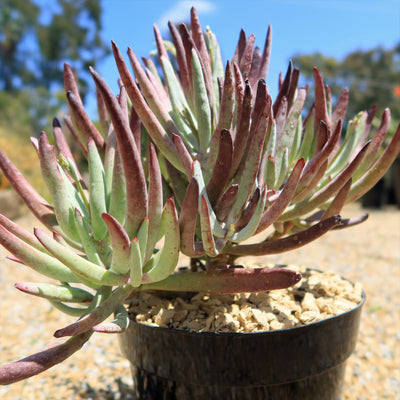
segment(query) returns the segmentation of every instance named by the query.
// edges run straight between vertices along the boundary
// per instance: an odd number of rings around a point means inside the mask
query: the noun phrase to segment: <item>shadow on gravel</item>
[[[126,384],[119,379],[118,379],[115,381],[118,387],[118,391],[112,390],[103,390],[105,389],[96,390],[86,383],[83,388],[77,389],[77,392],[79,392],[80,399],[95,400],[138,400],[134,390],[132,386]]]

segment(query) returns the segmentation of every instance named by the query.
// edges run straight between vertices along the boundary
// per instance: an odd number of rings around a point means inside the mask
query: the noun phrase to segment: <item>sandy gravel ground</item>
[[[367,222],[349,229],[330,233],[307,247],[279,256],[273,256],[257,261],[264,262],[304,264],[310,267],[335,271],[354,281],[361,282],[367,294],[356,353],[348,360],[344,400],[396,399],[400,390],[400,232],[400,210],[389,207],[381,211],[369,210],[370,216]],[[34,378],[5,387],[0,387],[0,398],[5,400],[74,399],[135,399],[128,363],[120,356],[117,336],[96,334],[85,347],[64,363]],[[55,330],[71,322],[73,318],[62,315],[44,300],[30,297],[17,291],[13,286],[16,281],[43,281],[33,271],[4,259],[6,252],[0,249],[0,280],[2,295],[0,314],[0,364],[25,356],[53,340],[52,334]],[[349,207],[343,212],[344,217],[355,216],[365,212],[357,203]],[[25,217],[19,221],[28,228],[34,224],[33,218]]]

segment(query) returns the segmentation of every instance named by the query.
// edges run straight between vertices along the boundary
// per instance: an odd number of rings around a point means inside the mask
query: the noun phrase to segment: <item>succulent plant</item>
[[[315,91],[314,103],[307,115],[303,115],[308,88],[297,88],[299,71],[290,64],[285,77],[280,80],[277,98],[272,102],[265,81],[268,69],[271,45],[271,32],[269,28],[263,51],[254,46],[255,38],[242,30],[233,59],[223,66],[216,38],[208,28],[203,34],[196,11],[191,9],[191,26],[169,24],[172,42],[163,41],[157,26],[154,27],[158,59],[162,69],[162,79],[151,59],[143,59],[143,67],[132,50],[128,48],[128,55],[135,77],[130,72],[117,46],[113,42],[113,51],[120,76],[132,104],[147,132],[165,158],[164,178],[170,185],[179,206],[181,239],[181,251],[192,259],[192,269],[216,270],[234,264],[237,257],[248,255],[265,255],[287,251],[306,244],[332,229],[350,226],[363,221],[367,216],[342,220],[339,214],[345,204],[357,200],[380,179],[394,160],[400,149],[400,128],[387,146],[383,141],[390,125],[390,110],[385,109],[379,131],[371,138],[371,124],[377,108],[360,113],[350,121],[344,135],[342,129],[349,97],[348,89],[344,89],[333,109],[330,90],[325,86],[318,70],[314,69]],[[271,231],[253,244],[243,243],[257,234],[265,232],[268,227]]]
[[[52,137],[43,132],[32,142],[39,156],[43,177],[51,196],[50,203],[41,197],[1,151],[0,164],[4,174],[38,220],[52,232],[52,237],[37,227],[32,234],[0,215],[0,243],[12,254],[10,258],[56,280],[58,284],[16,283],[18,290],[47,299],[57,308],[79,320],[55,332],[55,337],[71,337],[65,342],[57,343],[25,359],[0,367],[0,383],[8,384],[39,373],[73,354],[96,332],[119,333],[126,329],[129,319],[123,303],[132,291],[162,290],[227,293],[269,290],[288,287],[299,281],[300,275],[285,268],[242,268],[235,264],[238,257],[247,255],[258,256],[283,252],[303,246],[331,230],[346,227],[363,221],[367,216],[342,220],[339,214],[344,205],[359,198],[382,177],[400,151],[400,127],[388,145],[384,140],[390,121],[390,111],[385,109],[378,132],[369,140],[375,108],[359,114],[350,121],[343,136],[342,127],[348,101],[348,90],[344,90],[333,109],[329,88],[325,87],[320,73],[315,68],[315,101],[307,115],[302,115],[308,88],[297,88],[299,71],[290,64],[285,78],[280,80],[278,96],[273,102],[265,82],[270,57],[271,33],[269,28],[263,51],[254,46],[255,38],[242,30],[233,59],[223,66],[216,38],[208,28],[203,34],[196,12],[191,10],[191,27],[169,24],[172,42],[164,41],[155,25],[159,70],[151,58],[143,60],[143,66],[130,48],[128,54],[135,78],[131,74],[116,44],[112,46],[120,77],[120,91],[116,98],[99,74],[90,68],[98,93],[99,129],[85,112],[70,66],[64,66],[64,80],[70,116],[64,119],[65,129],[55,118]],[[88,177],[80,172],[63,132],[67,128],[87,159]],[[180,252],[190,258],[190,269],[175,271]],[[114,322],[104,322],[114,312]]]

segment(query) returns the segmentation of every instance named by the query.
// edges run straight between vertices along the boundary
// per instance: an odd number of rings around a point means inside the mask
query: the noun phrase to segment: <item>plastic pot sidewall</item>
[[[123,354],[135,367],[162,378],[191,385],[240,386],[259,386],[283,384],[293,382],[313,376],[343,364],[355,349],[362,308],[365,301],[364,292],[362,302],[352,310],[334,317],[306,325],[282,330],[248,333],[230,333],[194,332],[151,326],[131,320],[128,330],[119,337]]]

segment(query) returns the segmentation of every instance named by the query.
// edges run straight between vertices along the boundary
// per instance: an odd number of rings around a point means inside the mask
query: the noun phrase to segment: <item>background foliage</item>
[[[102,11],[101,2],[96,0],[0,0],[0,137],[1,147],[12,136],[18,136],[26,141],[28,136],[38,136],[41,130],[51,131],[50,123],[53,117],[63,113],[65,105],[62,71],[63,63],[68,62],[72,67],[78,79],[81,96],[84,100],[95,94],[90,92],[91,77],[88,71],[88,65],[97,65],[109,55],[109,48],[102,39]],[[367,50],[357,50],[347,55],[342,61],[321,53],[305,54],[297,53],[292,58],[294,66],[300,67],[302,84],[309,84],[312,94],[312,68],[317,65],[326,82],[332,88],[333,102],[343,87],[347,86],[350,90],[350,99],[348,117],[355,115],[359,110],[368,109],[375,103],[378,108],[377,116],[381,116],[384,107],[391,106],[393,124],[400,119],[400,43],[392,49],[378,48]],[[18,166],[21,148],[14,143],[7,150],[7,154]]]
[[[82,98],[86,98],[89,79],[88,66],[97,64],[110,52],[101,37],[101,9],[100,2],[96,0],[58,0],[54,1],[12,0],[0,0],[0,122],[15,133],[26,134],[28,129],[31,135],[37,135],[48,124],[49,118],[53,117],[64,102],[62,94],[63,79],[62,68],[64,62],[69,62],[78,77]]]

